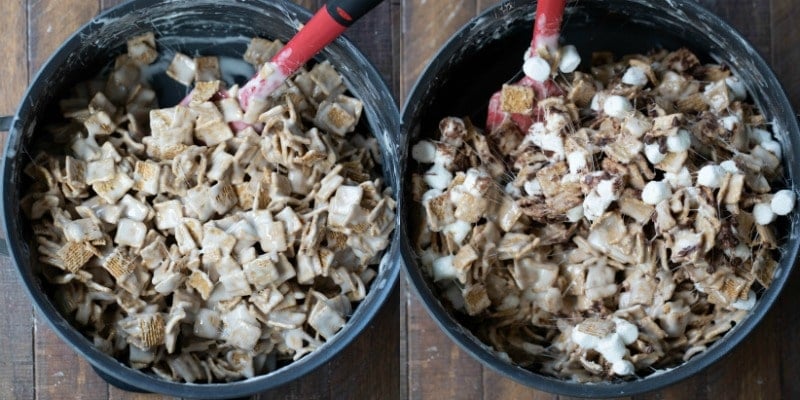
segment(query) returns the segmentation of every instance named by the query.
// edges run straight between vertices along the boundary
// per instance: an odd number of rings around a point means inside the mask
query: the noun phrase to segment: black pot
[[[10,125],[2,128],[9,131],[2,168],[3,225],[8,243],[8,250],[16,265],[21,279],[35,305],[59,336],[87,360],[108,382],[124,389],[195,398],[224,398],[243,397],[281,385],[298,378],[331,360],[366,328],[396,285],[400,267],[397,252],[399,235],[395,235],[366,298],[358,306],[343,330],[316,351],[291,364],[268,374],[237,382],[214,384],[185,384],[166,381],[130,368],[98,350],[58,312],[45,291],[29,225],[20,212],[22,169],[30,159],[25,150],[49,115],[58,115],[57,100],[65,96],[72,85],[96,75],[104,68],[112,64],[115,56],[124,52],[127,38],[149,31],[156,32],[159,49],[178,50],[187,54],[219,55],[241,58],[250,39],[255,36],[288,40],[311,15],[307,10],[284,0],[242,0],[227,2],[216,0],[134,0],[112,9],[90,21],[62,45],[40,70],[27,91]],[[351,92],[365,103],[366,127],[375,134],[381,147],[384,179],[394,192],[399,194],[397,143],[400,130],[399,114],[391,93],[374,67],[350,41],[341,37],[323,50],[319,57],[330,61],[344,77]],[[161,104],[174,104],[186,93],[184,88],[175,86],[159,93]],[[160,85],[169,82],[162,76],[155,76]],[[2,118],[0,125],[8,125],[9,118]]]
[[[777,79],[764,61],[743,37],[721,19],[692,1],[650,0],[582,0],[568,4],[562,36],[563,42],[576,45],[584,61],[588,61],[593,51],[612,51],[618,56],[633,53],[645,53],[654,48],[675,49],[686,46],[707,62],[713,61],[727,65],[743,79],[752,98],[772,125],[782,144],[787,182],[796,182],[800,177],[800,165],[794,155],[800,154],[800,132],[791,106]],[[415,170],[414,162],[408,158],[408,148],[423,137],[432,137],[437,130],[440,119],[447,116],[470,117],[477,126],[484,126],[489,96],[521,69],[523,52],[530,44],[535,3],[528,0],[509,0],[489,9],[460,29],[444,46],[426,68],[409,95],[402,114],[404,137],[401,154],[403,176],[408,176]],[[670,385],[697,373],[727,354],[751,332],[775,301],[790,274],[800,246],[800,218],[792,216],[779,233],[783,243],[780,263],[770,288],[763,293],[750,315],[701,355],[667,372],[628,382],[616,383],[583,384],[561,380],[535,373],[504,361],[459,323],[438,298],[434,283],[421,270],[413,250],[411,236],[417,218],[407,179],[404,195],[407,206],[402,211],[401,251],[409,278],[429,313],[449,337],[484,365],[522,384],[549,392],[570,396],[593,397],[630,396]]]

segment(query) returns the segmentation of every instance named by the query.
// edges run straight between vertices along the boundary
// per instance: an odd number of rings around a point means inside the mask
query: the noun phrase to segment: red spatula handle
[[[541,46],[546,46],[552,50],[557,49],[557,43],[566,3],[566,0],[540,0],[537,2],[536,15],[534,25],[534,29],[531,47],[534,51]]]

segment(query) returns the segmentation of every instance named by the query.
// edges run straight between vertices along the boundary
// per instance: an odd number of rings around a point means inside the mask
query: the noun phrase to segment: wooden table
[[[757,329],[727,358],[691,379],[660,391],[635,397],[639,399],[749,399],[800,398],[800,314],[796,311],[800,303],[800,268],[797,268],[779,300]],[[405,342],[401,344],[404,358],[403,398],[422,399],[554,399],[559,397],[524,387],[485,368],[449,341],[430,318],[410,288],[405,288],[403,295]],[[800,108],[800,8],[795,0],[702,0],[701,2],[744,34],[769,63],[784,86],[796,110]],[[403,34],[402,38],[401,83],[402,93],[407,93],[435,51],[463,24],[487,7],[498,2],[489,0],[405,0],[402,9]]]
[[[331,364],[294,383],[255,397],[266,399],[382,399],[403,398],[426,399],[550,399],[558,397],[523,387],[486,369],[449,341],[404,284],[400,294],[393,296],[369,329]],[[0,339],[0,399],[155,399],[161,396],[127,393],[104,383],[79,356],[57,338],[40,316],[36,315],[8,259],[0,258]],[[800,398],[800,314],[794,311],[800,303],[800,272],[798,268],[776,306],[757,329],[735,352],[706,372],[676,386],[636,398],[647,399],[721,398]],[[391,0],[384,3],[347,32],[382,72],[398,99],[402,101],[429,59],[453,32],[495,0]],[[66,37],[100,11],[121,1],[115,0],[1,0],[0,5],[0,25],[3,35],[5,61],[0,66],[0,116],[13,113],[31,77]],[[731,23],[751,41],[775,70],[796,108],[800,108],[800,76],[794,69],[800,62],[800,8],[793,6],[794,0],[705,0],[701,2]],[[322,1],[297,1],[314,10]]]
[[[0,260],[0,362],[0,399],[37,399],[42,400],[87,399],[157,399],[163,397],[125,392],[107,384],[97,376],[88,364],[55,335],[41,315],[34,311],[10,260],[2,256]],[[265,399],[326,399],[330,398],[375,399],[398,399],[400,394],[399,327],[399,288],[394,293],[368,329],[332,362],[298,381],[256,396]],[[0,66],[0,115],[13,114],[30,80],[40,67],[68,36],[102,10],[123,2],[119,0],[1,0],[0,5],[0,29],[3,35],[4,60]],[[399,5],[385,2],[347,33],[373,62],[396,93],[399,82],[399,59],[391,56],[400,50],[390,44],[399,42],[397,29],[391,29],[398,15]],[[317,10],[324,1],[306,0],[297,2],[310,9]]]

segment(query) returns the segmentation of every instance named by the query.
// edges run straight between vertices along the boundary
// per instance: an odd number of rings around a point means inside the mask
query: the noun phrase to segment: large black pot
[[[60,337],[91,363],[98,373],[111,383],[124,389],[195,398],[225,398],[242,397],[287,383],[330,361],[361,332],[365,329],[395,287],[400,269],[397,252],[399,238],[395,234],[366,298],[360,303],[343,329],[321,348],[297,361],[268,374],[237,382],[216,384],[187,384],[168,382],[130,368],[98,350],[58,312],[45,291],[30,228],[20,212],[22,169],[30,160],[25,149],[49,115],[58,115],[57,100],[67,94],[71,86],[97,74],[124,51],[127,38],[149,31],[156,32],[158,46],[190,54],[217,55],[241,58],[250,39],[255,36],[288,40],[311,15],[307,10],[284,0],[246,0],[230,1],[208,0],[134,0],[112,9],[89,22],[64,43],[46,63],[34,79],[13,119],[0,118],[0,127],[9,132],[2,165],[3,226],[8,243],[8,250],[16,265],[21,279],[35,305]],[[394,192],[399,194],[397,143],[399,132],[399,114],[391,93],[374,67],[350,41],[340,37],[318,56],[330,61],[344,77],[351,92],[365,103],[366,127],[375,134],[381,147],[384,179]],[[177,94],[159,93],[162,104],[176,103],[182,96],[182,91]],[[161,83],[167,82],[163,75],[154,77]]]
[[[744,38],[721,19],[692,1],[650,0],[583,0],[568,4],[562,36],[564,42],[576,45],[585,61],[593,51],[612,51],[618,56],[631,53],[645,53],[654,48],[676,49],[684,45],[706,60],[726,64],[745,81],[748,91],[778,135],[782,144],[787,182],[796,182],[800,177],[800,165],[795,155],[800,154],[800,133],[794,112],[777,79],[764,61]],[[410,146],[423,137],[434,136],[441,118],[448,116],[468,116],[479,126],[484,126],[489,96],[521,69],[523,51],[529,46],[535,2],[527,0],[508,0],[488,10],[461,28],[438,53],[424,71],[408,97],[402,115],[405,142],[401,150],[403,176],[409,176],[415,165],[408,157]],[[401,251],[409,278],[429,313],[447,335],[474,357],[492,369],[518,382],[541,390],[570,396],[593,397],[626,396],[657,389],[677,382],[697,373],[727,354],[749,334],[772,306],[790,274],[800,246],[800,218],[793,217],[780,231],[783,242],[780,264],[771,287],[762,294],[757,305],[749,316],[703,354],[667,372],[628,382],[595,384],[583,384],[556,379],[532,372],[504,361],[459,323],[438,298],[434,284],[422,271],[412,248],[412,235],[417,217],[410,191],[407,185],[404,194],[407,206],[402,210]]]

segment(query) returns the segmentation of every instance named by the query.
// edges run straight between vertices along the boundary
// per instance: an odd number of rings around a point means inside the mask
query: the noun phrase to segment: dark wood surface
[[[395,294],[367,331],[331,364],[291,384],[256,396],[265,399],[383,399],[402,398],[425,399],[553,399],[559,397],[524,387],[489,371],[459,349],[437,327],[403,281],[400,295]],[[0,399],[155,399],[161,396],[128,393],[105,384],[79,356],[57,338],[43,319],[35,314],[8,258],[0,258],[0,357]],[[636,399],[674,399],[697,398],[743,399],[800,398],[800,313],[795,311],[800,304],[800,269],[796,269],[781,298],[756,331],[726,359],[687,381]],[[401,102],[428,61],[454,31],[495,1],[485,0],[388,0],[349,30],[347,35],[370,57]],[[0,115],[13,114],[31,77],[65,38],[100,11],[121,2],[117,0],[1,0],[0,21],[5,60],[0,65]],[[724,18],[748,38],[774,69],[797,110],[800,106],[800,28],[800,7],[795,0],[704,0],[700,2]],[[307,0],[297,2],[315,10],[323,1]]]
[[[777,303],[754,332],[725,359],[693,378],[659,391],[636,397],[638,399],[800,399],[800,314],[796,311],[800,303],[800,268],[796,268],[792,277]],[[431,319],[410,288],[405,285],[403,295],[404,357],[407,361],[403,371],[405,384],[403,398],[420,399],[554,399],[560,397],[524,387],[483,367],[451,342]],[[800,108],[800,5],[797,0],[702,0],[701,3],[722,17],[750,40],[771,66],[782,83],[796,110]],[[485,8],[497,2],[488,0],[405,0],[402,7],[403,55],[401,62],[401,92],[405,96],[436,50],[463,24]]]
[[[14,271],[14,266],[8,258],[0,257],[0,384],[0,399],[113,399],[122,400],[163,398],[163,396],[125,392],[107,384],[95,374],[90,365],[57,337],[42,317],[35,312]],[[366,331],[329,364],[290,384],[255,396],[259,399],[398,399],[400,394],[399,327],[399,290],[395,290],[386,305]],[[1,0],[0,5],[0,28],[4,59],[0,64],[0,116],[13,114],[31,78],[67,37],[101,11],[123,2],[119,0]],[[392,55],[399,53],[399,2],[385,2],[349,29],[347,34],[374,63],[395,94],[399,86],[399,59]],[[296,1],[314,11],[325,2],[313,0]]]

